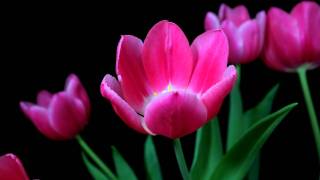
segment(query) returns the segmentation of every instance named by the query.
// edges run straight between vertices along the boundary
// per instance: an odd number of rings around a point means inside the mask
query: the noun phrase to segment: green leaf
[[[113,158],[115,165],[115,167],[118,177],[119,180],[135,180],[137,179],[136,176],[134,172],[128,164],[115,147],[112,147],[112,152]]]
[[[253,108],[249,110],[244,113],[243,118],[247,123],[247,127],[249,127],[256,123],[257,121],[266,116],[271,112],[272,108],[273,101],[279,87],[279,85],[277,84],[270,90],[264,98],[258,105]]]
[[[230,94],[230,105],[229,118],[228,125],[227,144],[227,150],[229,150],[237,141],[244,131],[245,125],[244,127],[244,123],[242,120],[243,110],[242,103],[242,99],[240,89],[240,66],[237,66],[238,76],[237,82],[233,88]]]
[[[152,136],[148,136],[145,143],[144,148],[144,161],[148,180],[162,180],[162,178],[160,166],[156,151],[152,138]]]
[[[101,171],[101,170],[96,167],[91,163],[83,152],[82,153],[81,152],[82,158],[89,172],[93,178],[95,180],[109,180],[106,175],[102,172]]]
[[[190,173],[191,179],[199,179],[199,177],[204,180],[209,178],[210,174],[213,172],[223,155],[223,150],[219,125],[218,118],[215,118],[209,122],[203,127],[197,131],[196,138],[194,156],[192,165]]]
[[[245,112],[243,116],[243,121],[244,121],[246,125],[246,129],[247,129],[257,122],[257,121],[266,116],[271,112],[272,108],[273,101],[279,87],[279,85],[277,84],[271,89],[258,105],[251,109]],[[258,180],[259,178],[259,174],[260,162],[259,160],[260,158],[258,154],[254,162],[251,167],[248,175],[248,179],[251,180]]]
[[[254,161],[257,154],[263,145],[277,126],[283,119],[298,103],[293,103],[289,105],[276,112],[269,115],[258,122],[245,133],[239,140],[226,154],[219,163],[216,169],[210,178],[210,179],[215,180],[239,180],[243,178]]]

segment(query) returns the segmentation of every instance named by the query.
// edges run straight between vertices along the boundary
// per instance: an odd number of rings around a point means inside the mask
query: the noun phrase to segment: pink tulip
[[[303,65],[310,69],[314,68],[320,65],[320,7],[317,3],[305,1],[297,4],[292,10],[290,14],[289,14],[278,8],[273,7],[268,12],[267,17],[266,36],[266,40],[263,54],[265,63],[271,68],[282,71],[294,71],[299,67]]]
[[[256,17],[256,19],[251,19],[247,10],[243,5],[238,6],[233,9],[226,5],[222,4],[219,10],[219,19],[213,12],[208,12],[205,18],[205,29],[210,30],[219,28],[223,29],[227,36],[229,41],[229,62],[235,64],[239,64],[248,63],[258,58],[261,52],[263,44],[264,39],[265,23],[266,16],[264,11],[259,12]]]
[[[18,158],[13,154],[7,154],[0,157],[0,179],[5,180],[27,180],[29,179],[24,169],[22,164]]]
[[[37,104],[26,102],[21,102],[20,106],[22,110],[25,114],[35,125],[39,131],[49,138],[55,140],[62,140],[74,138],[84,127],[89,119],[90,109],[90,104],[88,96],[85,90],[77,76],[72,74],[67,78],[64,91],[52,94],[44,90],[39,92],[37,98]]]
[[[232,66],[227,68],[228,46],[227,40],[224,34],[221,30],[211,31],[207,31],[196,38],[190,47],[187,39],[183,32],[176,24],[166,21],[162,21],[154,25],[149,32],[144,42],[136,37],[129,35],[122,36],[117,49],[117,56],[116,71],[118,80],[107,73],[101,84],[101,94],[110,101],[115,111],[127,125],[139,132],[155,135],[162,135],[174,139],[192,133],[206,123],[217,114],[225,96],[230,92],[236,79],[236,69]]]

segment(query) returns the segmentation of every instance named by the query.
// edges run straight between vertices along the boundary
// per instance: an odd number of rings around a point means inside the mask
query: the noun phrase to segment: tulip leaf
[[[264,117],[268,115],[271,112],[273,101],[279,87],[279,85],[277,84],[271,89],[258,105],[251,109],[245,112],[243,116],[243,120],[245,121],[247,128],[251,127],[254,124],[259,120]],[[250,180],[258,180],[259,178],[260,158],[258,152],[258,154],[252,165],[252,166],[249,171],[248,178]]]
[[[118,150],[114,147],[112,147],[112,154],[115,165],[116,172],[119,180],[136,180],[137,178],[134,172],[125,160],[121,155]]]
[[[101,171],[101,170],[92,164],[86,156],[84,152],[81,153],[82,157],[82,158],[89,172],[93,178],[95,180],[109,180],[109,178],[102,172]]]
[[[247,127],[249,127],[256,123],[257,121],[258,120],[264,117],[270,113],[272,108],[273,101],[279,87],[279,85],[277,84],[270,90],[264,98],[258,105],[253,108],[249,110],[244,113],[243,118],[246,122],[247,123]]]
[[[218,119],[217,117],[209,122],[203,127],[197,131],[196,138],[194,155],[192,165],[190,172],[191,179],[199,179],[200,176],[204,180],[209,178],[210,174],[213,172],[221,158],[223,157],[223,150],[220,131]]]
[[[162,180],[162,177],[161,170],[155,147],[152,138],[152,136],[148,136],[145,142],[144,149],[144,161],[148,180]]]
[[[242,134],[244,131],[244,124],[242,120],[243,110],[242,99],[240,89],[240,66],[237,66],[238,77],[237,81],[232,90],[230,94],[230,105],[229,118],[228,125],[227,144],[227,150],[229,150]]]
[[[215,170],[209,179],[217,180],[215,179],[224,180],[237,180],[243,179],[253,162],[257,154],[263,145],[270,136],[273,131],[277,126],[284,118],[298,103],[293,103],[271,114],[259,121],[254,125],[250,128],[246,132],[234,145],[225,155],[219,163]]]

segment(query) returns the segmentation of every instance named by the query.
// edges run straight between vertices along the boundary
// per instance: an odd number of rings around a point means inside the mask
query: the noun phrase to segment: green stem
[[[117,180],[117,179],[110,169],[104,164],[104,163],[94,152],[88,145],[81,137],[80,135],[77,135],[76,138],[78,142],[86,154],[96,163],[103,172],[113,180]]]
[[[179,167],[181,173],[184,180],[189,180],[189,175],[188,170],[184,156],[180,140],[179,138],[178,138],[173,141],[173,145],[174,147],[175,153]]]
[[[320,159],[320,133],[318,121],[316,115],[309,88],[306,75],[306,69],[305,67],[301,67],[298,69],[298,73],[301,85],[304,95],[305,101],[308,111],[312,128],[315,140],[316,147],[317,147],[319,161]]]

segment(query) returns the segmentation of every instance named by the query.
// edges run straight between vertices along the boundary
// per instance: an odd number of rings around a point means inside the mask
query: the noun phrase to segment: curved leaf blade
[[[118,150],[114,147],[112,147],[112,154],[115,165],[116,172],[119,180],[137,180],[137,178],[134,172],[125,160],[121,155]]]
[[[209,177],[216,167],[223,155],[223,150],[222,143],[218,118],[215,118],[208,123],[203,127],[197,131],[196,137],[196,141],[194,155],[192,166],[190,172],[191,179],[197,179],[200,177],[204,180],[209,178]]]
[[[99,170],[101,169],[99,169],[92,164],[86,156],[84,152],[82,152],[81,155],[85,165],[86,165],[87,168],[89,172],[93,178],[95,180],[109,180],[109,179],[104,173]]]
[[[242,120],[243,110],[242,99],[240,89],[240,66],[237,66],[238,76],[238,77],[237,81],[232,90],[230,94],[230,107],[228,124],[227,141],[227,150],[229,150],[237,141],[244,131],[245,125]]]
[[[148,136],[145,142],[144,149],[144,161],[147,175],[147,179],[152,180],[162,180],[162,177],[161,170],[155,147],[152,138],[152,136]]]
[[[230,149],[219,163],[216,169],[212,175],[211,175],[210,179],[215,180],[239,180],[243,178],[246,174],[251,165],[260,149],[269,137],[273,131],[277,126],[284,118],[298,103],[293,103],[288,105],[276,112],[264,118],[257,123],[244,134],[234,146]]]

